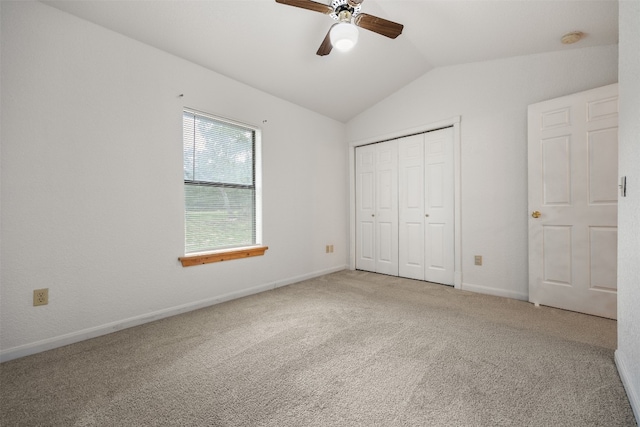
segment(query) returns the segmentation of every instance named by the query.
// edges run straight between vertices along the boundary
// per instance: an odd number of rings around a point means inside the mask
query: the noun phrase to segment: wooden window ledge
[[[267,246],[254,246],[243,248],[217,251],[204,254],[184,256],[185,257],[178,257],[184,267],[199,265],[211,263],[231,260],[257,256],[262,256],[268,248]]]

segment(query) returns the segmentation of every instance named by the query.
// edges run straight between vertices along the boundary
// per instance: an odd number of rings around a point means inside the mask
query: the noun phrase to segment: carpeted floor
[[[613,360],[616,338],[616,321],[543,307],[537,308],[524,302],[460,291],[444,286],[357,271],[344,271],[104,336],[0,365],[0,426],[552,426],[635,426],[633,415]]]

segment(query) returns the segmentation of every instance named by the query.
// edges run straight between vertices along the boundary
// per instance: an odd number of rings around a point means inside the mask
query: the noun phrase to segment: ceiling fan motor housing
[[[333,0],[331,4],[333,11],[330,15],[333,19],[340,22],[345,21],[350,22],[350,19],[356,16],[360,13],[362,0]]]

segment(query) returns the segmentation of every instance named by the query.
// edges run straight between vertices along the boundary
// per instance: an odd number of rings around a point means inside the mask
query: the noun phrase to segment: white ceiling
[[[267,92],[337,120],[345,122],[435,67],[567,49],[616,44],[618,36],[618,4],[616,0],[467,0],[365,0],[361,11],[404,24],[404,32],[395,40],[361,29],[358,45],[348,53],[333,52],[324,58],[314,54],[334,21],[327,15],[277,3],[273,0],[166,0],[162,1],[138,0],[54,0],[43,2]],[[587,33],[585,39],[573,45],[564,45],[559,41],[562,35],[575,29]]]

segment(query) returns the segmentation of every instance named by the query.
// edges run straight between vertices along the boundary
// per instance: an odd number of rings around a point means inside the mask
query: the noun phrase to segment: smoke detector
[[[562,36],[561,41],[564,44],[572,44],[577,42],[581,40],[585,35],[583,32],[579,31],[574,31],[566,34]]]

